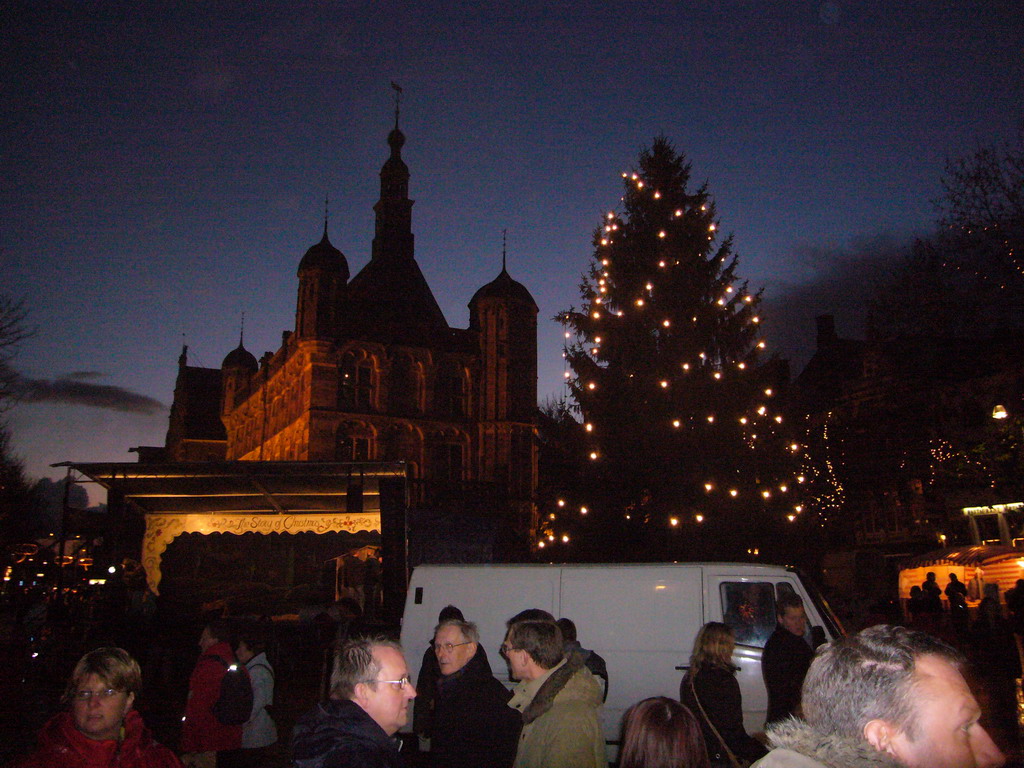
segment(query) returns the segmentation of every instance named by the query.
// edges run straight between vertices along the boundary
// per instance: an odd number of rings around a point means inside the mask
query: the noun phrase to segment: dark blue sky
[[[860,334],[851,324],[864,290],[902,243],[931,227],[944,159],[1011,138],[1024,115],[1024,18],[1019,3],[919,0],[846,2],[490,3],[300,2],[157,3],[38,2],[5,3],[0,31],[2,117],[0,207],[1,289],[25,297],[38,333],[23,349],[16,365],[36,394],[9,414],[16,446],[34,477],[56,461],[131,460],[127,447],[162,443],[181,343],[189,343],[191,363],[215,367],[237,342],[240,316],[246,314],[246,346],[257,355],[279,347],[281,331],[293,327],[297,262],[321,234],[324,196],[330,195],[330,237],[356,271],[367,263],[386,134],[393,121],[392,79],[404,87],[401,126],[405,132],[418,260],[451,326],[468,325],[467,301],[500,270],[501,231],[508,228],[509,271],[530,289],[540,306],[540,397],[560,394],[562,329],[548,319],[577,299],[576,287],[590,255],[590,233],[621,196],[620,176],[657,134],[665,134],[692,160],[694,182],[708,181],[718,206],[721,231],[734,234],[741,275],[766,288],[768,343],[800,363],[813,337],[813,314],[836,309],[842,334]]]

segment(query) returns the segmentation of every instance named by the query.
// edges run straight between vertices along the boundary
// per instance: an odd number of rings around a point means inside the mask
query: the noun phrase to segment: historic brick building
[[[1022,338],[1008,333],[989,338],[906,337],[881,340],[855,340],[838,336],[832,316],[826,315],[817,319],[817,351],[794,384],[792,408],[806,423],[807,473],[816,511],[840,542],[877,545],[891,544],[902,553],[915,543],[925,547],[971,541],[962,508],[1021,501],[1021,465],[1024,459],[1024,362]]]
[[[258,361],[242,344],[227,354],[219,370],[191,367],[182,352],[165,448],[139,456],[174,461],[236,460],[251,461],[405,461],[415,496],[422,502],[432,487],[490,487],[513,514],[522,532],[533,526],[537,477],[535,422],[537,382],[537,306],[528,290],[510,277],[503,262],[499,276],[472,295],[468,329],[449,327],[415,259],[408,169],[400,154],[406,138],[396,125],[387,138],[391,152],[380,173],[380,198],[374,207],[376,223],[370,261],[350,280],[348,259],[328,240],[326,223],[321,241],[309,248],[298,265],[298,292],[294,330],[284,331],[281,347]]]

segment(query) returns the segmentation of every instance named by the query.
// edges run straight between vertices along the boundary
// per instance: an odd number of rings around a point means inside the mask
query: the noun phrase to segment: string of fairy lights
[[[674,358],[674,373],[651,376],[645,371],[624,372],[627,379],[650,379],[649,386],[671,398],[674,389],[691,385],[704,373],[708,384],[725,386],[731,379],[753,369],[757,356],[766,349],[765,339],[756,337],[762,320],[754,311],[760,297],[738,287],[733,274],[737,257],[729,263],[728,239],[715,255],[708,244],[698,249],[695,261],[709,269],[708,280],[716,289],[700,306],[718,310],[718,317],[703,323],[696,312],[680,331],[677,317],[661,308],[660,295],[673,289],[674,268],[681,266],[681,259],[673,257],[674,238],[686,243],[695,216],[706,229],[706,244],[714,243],[718,228],[703,192],[691,197],[701,204],[664,207],[662,191],[636,173],[621,173],[629,195],[665,211],[660,225],[639,224],[654,235],[653,247],[642,242],[643,232],[632,232],[649,258],[649,270],[627,263],[621,277],[616,272],[616,246],[626,242],[631,222],[613,210],[606,213],[595,237],[595,253],[581,289],[584,306],[559,316],[566,328],[562,350],[565,384],[583,417],[582,429],[589,446],[585,452],[591,463],[603,460],[599,425],[588,415],[588,404],[601,395],[602,378],[612,373],[606,344],[612,344],[618,331],[636,321],[647,336],[658,340],[699,339],[701,333],[716,338],[708,326],[718,329],[731,322],[738,324],[738,337],[746,342],[746,354],[731,354],[718,348],[692,349],[692,353]],[[749,410],[730,414],[728,408],[705,412],[701,429],[710,429],[734,419],[748,448],[756,451],[784,422],[783,414],[770,406],[775,392],[768,386]],[[708,478],[702,483],[705,497],[721,497],[723,504],[758,493],[762,502],[785,496],[808,480],[800,470],[787,479],[761,484],[753,491],[740,483]],[[553,510],[542,512],[537,547],[541,549],[573,540],[568,531],[555,526],[568,513],[585,519],[591,506],[557,498]],[[693,414],[678,413],[667,417],[670,431],[695,430]],[[794,500],[783,517],[792,524],[804,511],[804,504]],[[791,440],[785,447],[795,457],[805,449],[800,443]],[[681,525],[682,515],[669,515],[665,520],[670,529]],[[698,525],[706,520],[705,512],[695,512],[692,518]],[[624,518],[630,520],[630,510],[623,510]],[[647,271],[647,279],[635,276]],[[671,299],[664,304],[672,309]]]

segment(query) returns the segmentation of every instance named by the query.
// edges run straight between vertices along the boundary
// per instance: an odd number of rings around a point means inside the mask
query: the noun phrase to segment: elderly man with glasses
[[[471,621],[445,620],[435,628],[433,647],[440,671],[432,718],[431,757],[430,764],[436,768],[510,768],[515,758],[521,723],[520,715],[507,705],[512,694],[492,674],[486,653],[480,646],[478,629]]]
[[[395,734],[408,720],[410,702],[416,694],[401,647],[392,641],[379,637],[349,640],[340,647],[335,656],[329,700],[320,704],[300,719],[293,730],[292,741],[293,765],[299,768],[404,768]]]
[[[21,768],[49,768],[56,765],[65,768],[97,768],[101,766],[118,766],[124,768],[181,768],[181,763],[171,750],[155,742],[133,705],[141,689],[141,673],[138,663],[125,651],[119,648],[101,648],[84,655],[75,667],[64,697],[70,709],[52,718],[40,732],[38,749],[17,765]]]

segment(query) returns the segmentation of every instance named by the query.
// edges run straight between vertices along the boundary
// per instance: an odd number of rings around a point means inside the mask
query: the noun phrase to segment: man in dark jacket
[[[431,764],[437,768],[454,768],[459,765],[471,768],[510,768],[515,758],[519,734],[522,724],[521,715],[507,705],[512,694],[492,674],[486,654],[479,644],[479,634],[475,623],[448,619],[440,623],[435,630],[433,647],[437,658],[441,676],[438,681],[435,703],[431,744]]]
[[[768,706],[766,726],[799,713],[801,687],[813,656],[813,651],[803,637],[807,627],[807,619],[801,597],[792,593],[784,593],[778,599],[776,608],[778,625],[765,646],[762,658],[762,671],[768,695]]]
[[[408,721],[409,703],[416,695],[401,648],[395,642],[382,638],[361,638],[346,642],[336,653],[329,700],[316,706],[295,725],[292,736],[292,755],[295,768],[402,768],[398,742],[392,737]]]

